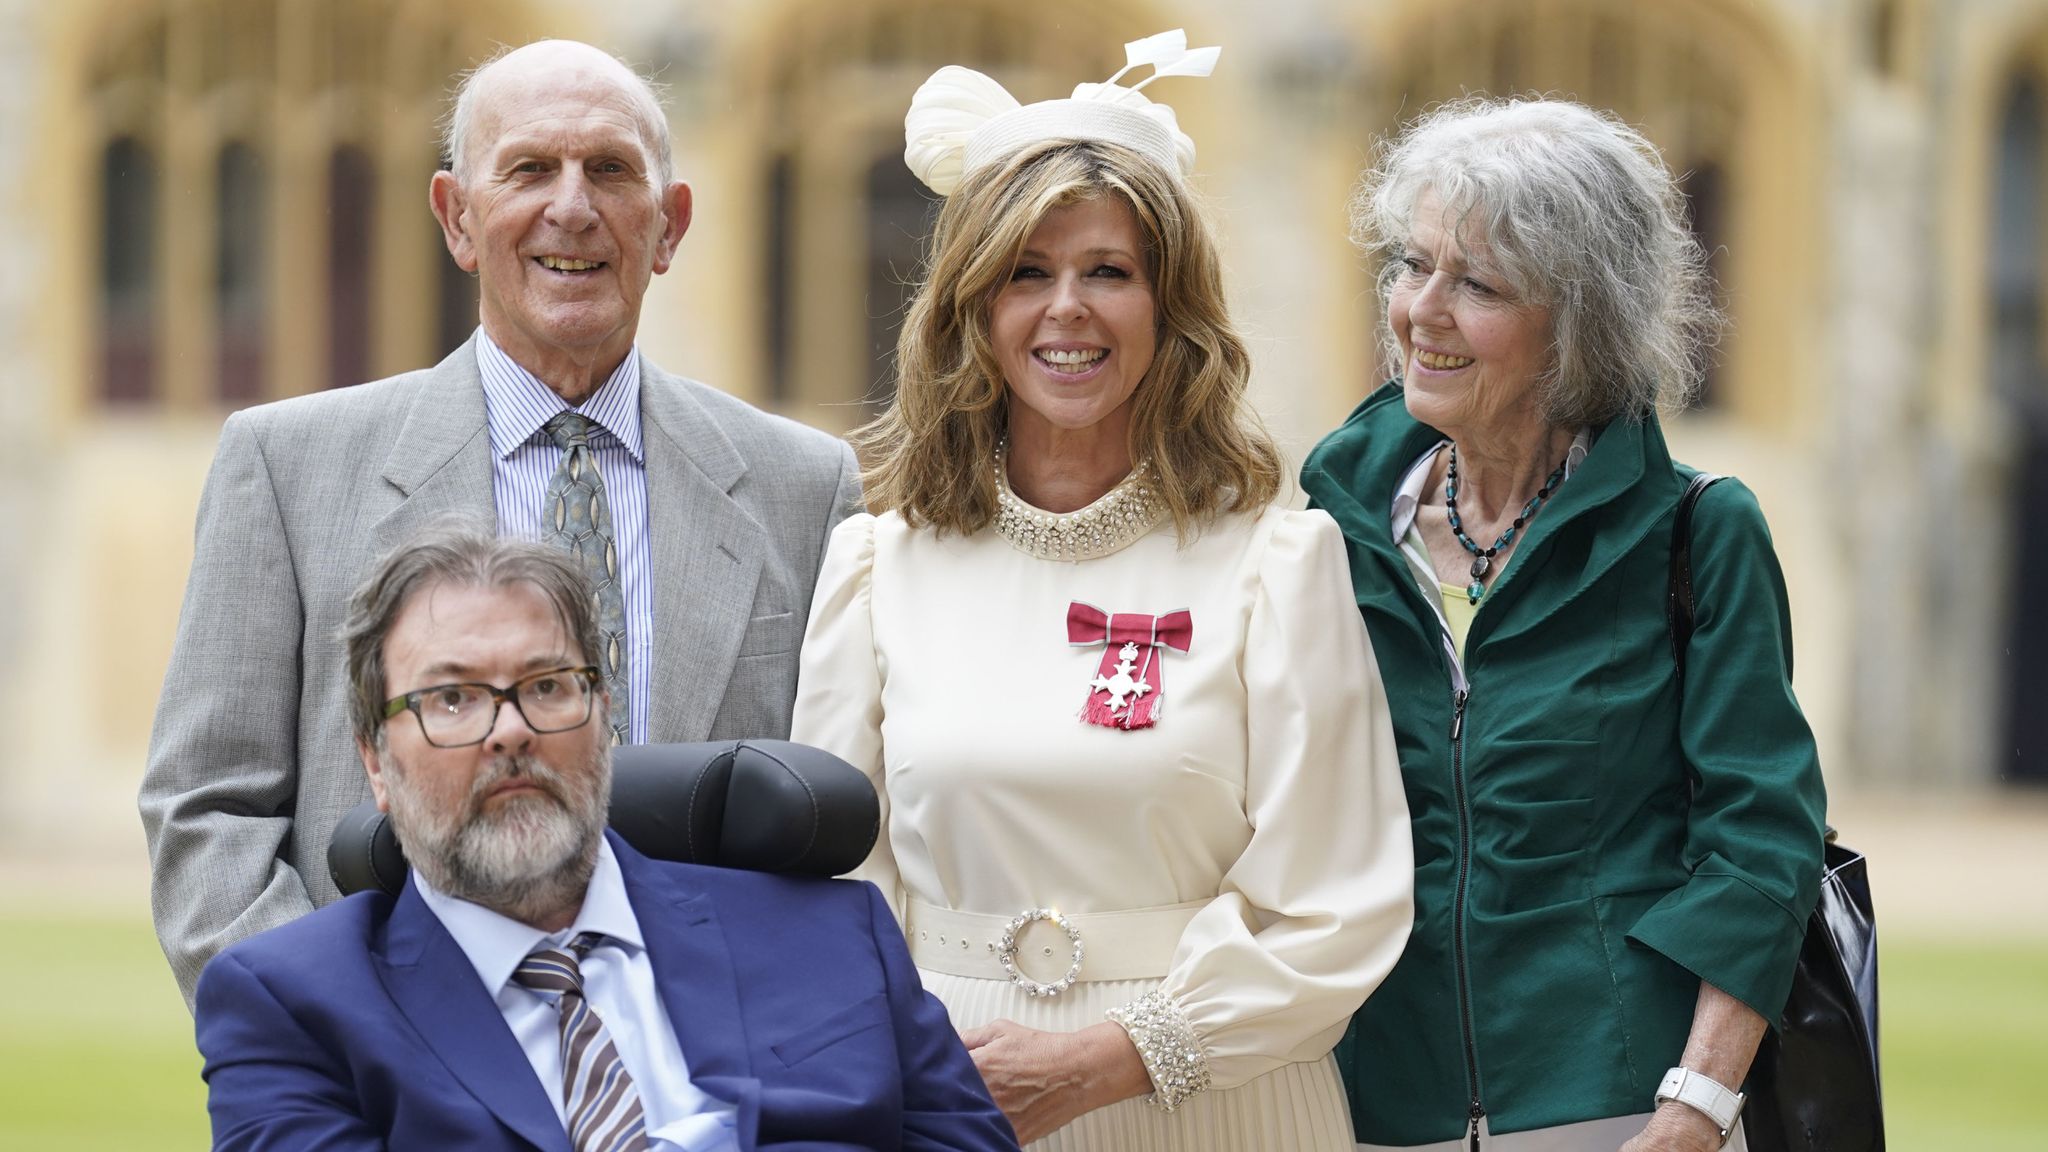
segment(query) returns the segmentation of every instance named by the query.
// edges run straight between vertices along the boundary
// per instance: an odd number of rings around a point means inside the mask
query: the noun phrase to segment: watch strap
[[[1667,1071],[1655,1094],[1655,1103],[1660,1106],[1667,1101],[1675,1100],[1704,1114],[1715,1124],[1724,1141],[1730,1135],[1745,1101],[1745,1096],[1700,1073],[1681,1067],[1673,1067]]]

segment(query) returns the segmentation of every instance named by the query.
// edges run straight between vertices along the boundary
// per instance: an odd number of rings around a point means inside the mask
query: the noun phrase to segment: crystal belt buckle
[[[1079,929],[1055,909],[1037,908],[1019,913],[1008,922],[996,944],[996,957],[1011,981],[1032,997],[1052,997],[1064,992],[1076,982],[1083,963],[1084,949]],[[1049,921],[1064,931],[1071,945],[1072,959],[1066,973],[1059,979],[1049,984],[1033,980],[1021,972],[1016,963],[1019,932],[1030,923],[1041,920]]]

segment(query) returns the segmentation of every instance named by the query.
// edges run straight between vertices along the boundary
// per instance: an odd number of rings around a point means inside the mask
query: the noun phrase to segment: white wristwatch
[[[1655,1103],[1661,1106],[1665,1101],[1675,1100],[1700,1112],[1713,1121],[1724,1141],[1728,1138],[1737,1120],[1745,1100],[1744,1094],[1731,1090],[1709,1077],[1682,1067],[1673,1067],[1666,1072],[1655,1093]]]

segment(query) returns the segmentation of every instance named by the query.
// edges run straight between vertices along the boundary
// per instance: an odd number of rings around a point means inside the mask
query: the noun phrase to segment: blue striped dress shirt
[[[609,504],[622,571],[631,709],[629,743],[647,743],[651,674],[652,585],[648,539],[647,491],[640,404],[641,372],[636,344],[603,385],[575,410],[599,425],[590,440]],[[493,454],[493,482],[497,529],[500,535],[540,539],[547,488],[565,453],[544,429],[546,422],[572,406],[505,354],[480,328],[476,346]]]

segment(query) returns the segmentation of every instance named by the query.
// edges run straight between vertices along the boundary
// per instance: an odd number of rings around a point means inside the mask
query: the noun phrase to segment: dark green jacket
[[[1697,627],[1682,688],[1664,617],[1673,512],[1692,471],[1672,463],[1657,423],[1613,422],[1536,518],[1471,624],[1464,654],[1467,694],[1460,708],[1437,617],[1389,532],[1392,499],[1405,472],[1441,435],[1408,416],[1398,381],[1373,394],[1307,458],[1302,485],[1345,531],[1356,595],[1386,684],[1412,819],[1416,865],[1415,926],[1400,963],[1359,1012],[1340,1050],[1360,1140],[1395,1146],[1458,1138],[1478,1105],[1495,1134],[1648,1111],[1661,1074],[1679,1061],[1703,978],[1775,1021],[1782,1009],[1819,880],[1825,802],[1813,738],[1792,694],[1788,601],[1767,529],[1753,494],[1733,480],[1709,489],[1693,521]]]

